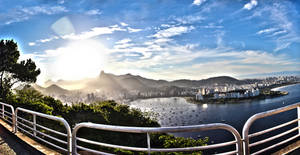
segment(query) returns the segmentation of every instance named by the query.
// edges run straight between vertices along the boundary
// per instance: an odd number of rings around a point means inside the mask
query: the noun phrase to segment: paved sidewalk
[[[41,155],[41,153],[30,148],[23,142],[18,139],[17,138],[16,136],[1,125],[0,126],[0,154],[3,155]]]
[[[7,137],[5,135],[0,128],[0,154],[5,155],[16,155],[15,151],[12,149],[10,147],[7,143],[6,140],[7,142]]]

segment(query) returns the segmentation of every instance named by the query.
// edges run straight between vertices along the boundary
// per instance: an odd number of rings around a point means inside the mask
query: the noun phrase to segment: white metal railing
[[[0,102],[0,117],[11,124],[14,132],[21,130],[26,133],[49,145],[73,155],[77,155],[77,149],[83,150],[95,153],[106,154],[109,154],[77,145],[77,141],[100,146],[135,151],[141,151],[150,153],[153,152],[174,152],[197,151],[216,148],[227,147],[225,146],[235,145],[235,150],[233,151],[222,153],[223,154],[242,154],[249,155],[251,147],[257,146],[276,139],[285,135],[289,134],[298,130],[298,134],[273,145],[254,152],[253,154],[259,154],[300,137],[300,103],[298,103],[284,107],[256,114],[248,119],[243,128],[243,140],[235,128],[229,125],[221,123],[189,126],[165,127],[134,127],[118,126],[89,123],[80,123],[75,126],[72,133],[68,122],[62,118],[33,111],[21,108],[20,107],[15,110],[11,105]],[[180,148],[151,148],[150,141],[150,134],[155,133],[189,132],[202,131],[205,130],[225,130],[230,132],[235,136],[235,140],[227,142],[203,146]],[[137,147],[133,147],[110,144],[99,142],[77,137],[77,133],[80,128],[90,128],[107,131],[131,133],[143,133],[147,134],[147,148]],[[259,119],[291,110],[297,108],[298,118],[264,130],[249,134],[249,130],[254,121]],[[49,128],[37,123],[36,116],[56,121],[63,124],[67,133],[63,133]],[[257,136],[262,135],[281,128],[297,123],[297,127],[288,130],[271,137],[249,144],[249,139]],[[66,139],[56,138],[37,129],[41,129],[60,136],[66,137]],[[32,121],[26,119],[20,115],[18,116],[19,111],[25,114],[32,114]],[[65,144],[66,147],[59,146],[58,143]],[[50,139],[56,143],[54,143],[46,139]]]
[[[209,124],[201,125],[188,126],[166,127],[135,127],[117,126],[100,124],[88,123],[78,123],[74,128],[72,134],[72,145],[73,155],[77,155],[77,149],[79,149],[99,154],[108,154],[108,153],[86,148],[82,146],[77,145],[77,140],[80,141],[91,144],[107,147],[127,150],[148,152],[149,155],[152,152],[183,152],[198,151],[203,150],[223,147],[232,145],[236,144],[236,149],[233,151],[222,153],[223,154],[237,154],[242,155],[242,141],[240,136],[237,130],[231,126],[226,124],[220,123]],[[190,147],[182,148],[151,148],[150,141],[150,133],[159,133],[190,132],[203,131],[206,130],[225,130],[231,132],[236,140],[227,142],[209,145],[203,146]],[[77,137],[77,133],[80,128],[90,128],[102,130],[118,132],[135,133],[143,133],[147,134],[147,148],[135,147],[124,146],[104,143],[94,141],[82,138]]]
[[[1,102],[0,101],[0,106],[1,104],[2,108],[0,111],[1,111],[1,115],[2,119],[10,123],[12,127],[12,132],[15,132],[15,114],[14,107],[11,105]],[[10,112],[6,110],[5,111],[5,107],[8,107],[10,110]]]
[[[45,143],[54,147],[59,150],[61,150],[65,152],[68,152],[68,154],[71,154],[72,152],[71,142],[72,136],[70,127],[67,121],[63,118],[45,114],[25,109],[18,107],[15,112],[16,117],[15,118],[15,130],[17,133],[18,129],[32,136]],[[49,128],[37,123],[36,120],[36,116],[52,120],[59,122],[63,124],[65,128],[67,133],[63,133]],[[58,135],[66,137],[66,140],[63,140],[42,132],[36,129],[38,128],[43,129],[55,134]],[[25,113],[31,114],[33,118],[32,122],[21,117],[22,116],[17,116],[19,111],[21,111]],[[48,140],[48,141],[42,137],[46,137],[56,142],[56,144],[53,143]],[[61,144],[65,144],[66,148],[57,145],[57,142]],[[26,121],[27,125],[25,123]]]
[[[259,113],[254,115],[248,119],[243,128],[243,132],[244,144],[243,149],[244,147],[244,153],[245,155],[249,155],[250,153],[250,148],[255,146],[260,145],[278,138],[298,130],[298,134],[295,135],[287,139],[275,144],[268,147],[266,147],[256,152],[250,154],[260,154],[266,151],[276,147],[280,145],[295,139],[299,137],[300,135],[300,103],[296,103],[296,104],[291,105],[273,110],[268,111]],[[249,130],[254,121],[255,121],[262,118],[281,113],[282,112],[288,111],[297,108],[298,118],[291,121],[278,125],[274,127],[263,130],[255,133],[249,134]],[[298,123],[297,127],[290,129],[289,130],[276,135],[259,141],[255,142],[251,144],[249,143],[249,139],[267,133],[289,125],[294,123]]]

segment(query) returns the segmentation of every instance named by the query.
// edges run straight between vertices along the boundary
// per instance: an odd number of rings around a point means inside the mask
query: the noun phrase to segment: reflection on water
[[[212,123],[226,123],[233,126],[241,133],[243,125],[244,125],[248,118],[257,113],[281,107],[298,102],[300,101],[300,84],[288,86],[274,89],[277,90],[287,91],[290,93],[285,96],[270,99],[260,100],[256,100],[244,102],[233,104],[193,104],[188,102],[183,98],[176,97],[166,98],[158,98],[138,100],[129,103],[131,107],[139,108],[143,111],[153,112],[157,114],[157,119],[161,126],[171,126],[192,125]],[[183,134],[175,134],[181,136],[188,137],[192,137],[197,138],[199,135],[199,133],[187,133]],[[265,123],[267,125],[272,125],[273,121],[270,121]]]

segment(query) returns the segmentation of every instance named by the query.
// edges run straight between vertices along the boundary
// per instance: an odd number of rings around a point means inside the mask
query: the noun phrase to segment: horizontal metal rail
[[[72,154],[72,144],[71,146],[72,135],[70,127],[67,121],[64,119],[60,117],[53,116],[37,112],[25,109],[18,107],[15,112],[15,131],[17,132],[18,129],[22,129],[20,130],[38,139],[43,142],[56,148],[63,151],[68,152],[68,154]],[[63,124],[67,133],[67,134],[62,133],[49,128],[48,128],[36,123],[36,116],[42,117],[48,119],[56,121]],[[56,134],[67,137],[67,140],[65,141],[62,140],[54,137],[45,133],[41,132],[38,129],[37,131],[37,127],[41,128]],[[21,118],[18,114],[20,111],[30,114],[33,116],[33,121],[26,120],[25,118]],[[38,136],[38,134],[48,138],[55,141],[63,144],[67,144],[67,148],[64,148],[46,140]],[[33,133],[30,132],[25,129],[20,127],[19,124],[27,128],[33,132]],[[33,126],[31,127],[19,121],[18,120],[18,119],[25,122]]]
[[[261,135],[272,131],[283,127],[286,126],[287,126],[294,123],[298,122],[300,119],[296,119],[294,120],[293,120],[283,124],[281,124],[277,126],[270,128],[257,132],[253,134],[249,134],[248,136],[249,138]]]
[[[2,119],[3,119],[9,122],[10,124],[11,122],[12,132],[15,132],[15,111],[13,106],[2,102],[0,102],[0,105],[2,105],[1,114],[2,112]],[[11,112],[6,111],[5,108],[6,107],[10,108]],[[7,113],[11,115],[9,116],[4,114]],[[8,118],[12,121],[10,121],[7,119],[4,118],[6,117]]]
[[[242,154],[244,149],[244,154],[246,155],[250,154],[250,148],[259,145],[266,143],[294,132],[298,130],[298,134],[268,147],[266,147],[252,154],[259,154],[295,139],[300,137],[300,103],[298,103],[284,107],[256,114],[248,119],[243,128],[243,141],[235,128],[229,125],[221,123],[188,126],[166,127],[135,127],[119,126],[99,124],[89,123],[80,123],[75,126],[72,133],[68,123],[62,118],[44,114],[21,108],[14,109],[12,105],[7,104],[0,102],[1,107],[0,108],[0,117],[6,121],[12,124],[13,132],[17,132],[18,129],[36,138],[41,141],[58,149],[67,152],[70,154],[77,155],[77,149],[83,150],[98,154],[111,154],[77,145],[77,140],[86,143],[105,147],[122,149],[126,150],[148,152],[149,154],[152,152],[173,152],[196,151],[225,147],[236,144],[236,149],[232,151],[221,153],[222,155],[233,154]],[[151,148],[150,141],[150,134],[155,133],[193,132],[200,131],[204,131],[206,130],[225,130],[230,132],[235,137],[234,141],[225,142],[221,143],[202,146],[179,148]],[[99,142],[77,137],[77,131],[82,128],[89,128],[108,131],[131,133],[142,133],[147,134],[147,148],[139,147],[133,147],[110,144]],[[297,108],[298,118],[261,131],[249,134],[249,130],[251,126],[256,120],[291,110]],[[67,133],[63,133],[36,123],[36,116],[41,117],[59,122],[63,124]],[[257,136],[262,135],[287,126],[298,122],[298,126],[271,137],[260,140],[253,143],[249,144],[249,139]],[[33,118],[32,122],[26,119],[18,116],[18,110],[28,114],[32,114]],[[65,141],[40,131],[36,128],[47,130],[46,131],[68,138]],[[66,148],[56,145],[58,142],[67,146]],[[45,139],[46,138],[50,139],[56,142],[55,144]],[[7,106],[11,110],[7,112]]]
[[[230,145],[236,145],[236,150],[234,151],[238,154],[242,154],[242,141],[240,136],[236,129],[229,125],[221,123],[208,124],[204,125],[185,126],[169,127],[137,127],[117,126],[100,124],[90,123],[78,123],[74,128],[72,134],[72,140],[73,154],[76,155],[78,148],[82,149],[99,154],[103,154],[103,152],[86,148],[82,146],[77,146],[77,140],[87,143],[106,147],[115,148],[134,151],[141,151],[148,152],[149,155],[152,152],[173,152],[194,151],[198,151],[207,149],[218,148]],[[151,148],[150,143],[150,133],[162,133],[187,132],[204,131],[206,130],[225,130],[231,132],[235,138],[235,141],[233,141],[222,143],[204,146],[191,147],[183,148]],[[77,137],[77,133],[80,128],[89,128],[101,130],[112,131],[116,132],[137,133],[147,133],[147,148],[133,147],[116,145],[97,142]]]
[[[300,103],[296,103],[288,106],[268,111],[259,113],[254,115],[248,119],[243,128],[243,132],[244,144],[243,146],[245,155],[249,155],[250,153],[250,148],[257,145],[263,144],[270,141],[288,134],[298,130],[298,135],[295,136],[287,139],[271,146],[258,151],[253,154],[259,154],[280,145],[292,140],[296,138],[300,135]],[[298,115],[297,119],[284,123],[271,128],[266,129],[255,133],[249,134],[249,130],[251,126],[256,120],[270,116],[294,109],[296,109],[297,107],[297,111]],[[253,137],[261,135],[275,130],[286,126],[295,123],[298,122],[298,126],[297,127],[271,137],[261,140],[251,144],[249,144],[249,139]]]
[[[69,136],[67,134],[57,131],[54,130],[46,127],[39,124],[36,124],[36,126],[45,130],[49,131],[58,135],[60,135],[65,137]]]

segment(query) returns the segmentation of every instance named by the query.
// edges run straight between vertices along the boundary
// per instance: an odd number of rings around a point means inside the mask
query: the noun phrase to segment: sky
[[[102,69],[106,72],[119,75],[129,73],[153,79],[173,80],[178,79],[201,79],[216,76],[246,77],[249,75],[288,71],[300,71],[300,1],[284,0],[142,0],[77,0],[0,0],[0,39],[14,39],[18,44],[22,59],[33,59],[42,72],[38,79],[38,83],[42,83],[47,80],[76,80],[98,76]]]

